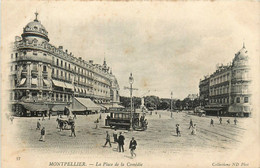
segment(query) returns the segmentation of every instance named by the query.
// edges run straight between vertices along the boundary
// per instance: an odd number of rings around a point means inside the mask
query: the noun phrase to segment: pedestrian
[[[11,114],[10,118],[11,124],[13,124],[13,120],[14,118]]]
[[[51,117],[51,111],[49,111],[48,115],[49,117],[49,121]]]
[[[221,125],[222,123],[222,118],[220,116],[219,121]]]
[[[192,135],[196,135],[196,124],[194,124],[194,126],[192,128],[192,132],[191,133]]]
[[[159,114],[159,118],[161,118],[161,114]]]
[[[171,111],[171,118],[173,118],[173,113]]]
[[[132,140],[130,142],[129,147],[132,159],[134,155],[136,158],[136,155],[134,151],[136,149],[137,143],[134,139],[134,137],[132,137]]]
[[[40,119],[38,119],[37,124],[36,130],[40,130],[41,126],[40,121]]]
[[[101,118],[101,114],[100,113],[99,119],[101,120],[102,116]]]
[[[230,124],[230,119],[228,119],[227,122],[227,124]]]
[[[190,124],[189,129],[193,127],[193,122],[191,118],[190,120]]]
[[[75,130],[75,124],[72,124],[71,127],[71,138],[73,134],[75,138],[76,137]]]
[[[61,119],[59,122],[60,133],[63,129],[64,123]]]
[[[209,125],[214,127],[214,123],[213,119],[211,119],[210,123],[211,124]]]
[[[178,124],[176,124],[176,130],[177,136],[181,136],[180,127],[180,125]]]
[[[118,142],[117,141],[117,133],[116,128],[113,133],[114,143]]]
[[[125,138],[122,134],[122,133],[121,131],[118,139],[119,152],[121,152],[121,148],[123,153],[124,151],[124,142]]]
[[[40,141],[46,142],[45,141],[45,127],[43,127],[41,131],[41,136],[39,140]]]
[[[74,115],[73,119],[77,119],[76,113],[74,111]]]
[[[235,126],[236,125],[238,121],[237,120],[235,117],[234,122]]]
[[[95,121],[96,125],[96,129],[100,128],[99,127],[99,119],[98,119]]]
[[[107,130],[106,133],[106,141],[103,147],[106,147],[106,144],[109,143],[110,147],[112,147],[111,144],[110,140],[110,136]]]
[[[43,113],[42,117],[42,121],[46,120],[45,119],[45,114]]]

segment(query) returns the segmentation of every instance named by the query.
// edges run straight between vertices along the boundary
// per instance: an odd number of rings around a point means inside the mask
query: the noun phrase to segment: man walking
[[[235,126],[237,123],[237,119],[235,117],[234,122]]]
[[[109,143],[110,147],[112,147],[111,144],[110,140],[110,136],[107,130],[106,133],[106,141],[103,147],[106,147],[106,144]]]
[[[73,134],[75,138],[76,137],[75,130],[75,124],[72,124],[71,127],[71,138]]]
[[[117,133],[116,128],[113,133],[114,143],[118,142],[117,141]]]
[[[209,125],[214,127],[214,123],[213,119],[211,119],[210,123],[211,124]]]
[[[178,124],[176,124],[176,130],[177,136],[181,136],[180,125]]]
[[[45,127],[43,127],[41,131],[41,136],[39,140],[40,141],[46,142],[45,141]]]
[[[191,118],[190,120],[190,124],[189,129],[193,127],[193,122]]]
[[[228,126],[230,123],[230,119],[228,119],[227,122]]]
[[[132,159],[134,155],[136,158],[136,154],[134,152],[135,148],[136,150],[137,143],[134,139],[134,138],[133,136],[131,141],[130,142],[129,147],[131,154]]]
[[[122,133],[121,131],[118,139],[119,151],[120,153],[122,148],[122,152],[124,152],[124,142],[125,138],[122,134]]]
[[[220,116],[219,121],[221,125],[222,123],[222,118]]]
[[[40,121],[40,119],[38,119],[37,124],[36,130],[40,130],[41,126]]]

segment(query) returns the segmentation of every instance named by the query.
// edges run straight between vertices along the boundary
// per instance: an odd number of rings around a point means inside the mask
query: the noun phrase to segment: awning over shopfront
[[[58,87],[66,88],[66,86],[64,82],[56,80],[52,80],[53,84]]]
[[[64,111],[64,110],[67,105],[54,105],[51,109],[51,111],[56,111],[54,112],[59,111]]]
[[[229,105],[228,112],[233,113],[238,113],[243,112],[247,113],[251,112],[251,107],[247,105],[231,105],[230,107]]]
[[[25,84],[26,78],[22,78],[19,85],[20,86]]]
[[[31,83],[35,85],[37,85],[37,78],[32,78],[32,79]]]
[[[43,80],[43,81],[45,85],[50,86],[50,82],[48,80],[44,79]]]
[[[73,90],[73,85],[69,83],[64,82],[66,87],[67,88]]]
[[[73,107],[73,110],[78,108],[83,109],[85,108],[85,110],[96,111],[98,111],[102,109],[102,107],[96,104],[88,98],[75,98],[75,107]],[[83,106],[80,106],[81,105]]]
[[[24,106],[24,108],[30,111],[43,111],[48,110],[48,109],[47,105],[42,104],[38,104],[26,103],[18,103]]]

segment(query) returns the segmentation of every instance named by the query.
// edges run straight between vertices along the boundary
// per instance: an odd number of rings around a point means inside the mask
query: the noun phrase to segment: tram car
[[[105,124],[106,126],[110,126],[112,128],[121,129],[125,129],[129,130],[130,128],[131,115],[131,111],[130,109],[118,108],[110,108],[109,110],[110,116],[109,114],[105,120]],[[137,112],[135,109],[132,113],[132,126],[134,130],[146,130],[147,128],[147,121],[145,124],[144,120],[139,120],[142,118],[144,119],[144,113],[142,112]]]

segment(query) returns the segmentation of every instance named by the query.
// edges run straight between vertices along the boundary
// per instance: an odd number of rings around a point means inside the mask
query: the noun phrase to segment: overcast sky
[[[166,98],[170,98],[170,92],[173,91],[173,97],[182,99],[189,94],[195,94],[199,93],[199,80],[205,75],[213,73],[216,69],[216,64],[221,63],[226,64],[232,61],[235,53],[241,49],[244,41],[250,56],[254,57],[259,56],[259,3],[255,2],[242,3],[193,2],[166,2],[160,3],[152,2],[140,2],[136,3],[128,2],[75,2],[71,3],[61,2],[34,2],[36,4],[30,3],[5,4],[3,23],[8,22],[8,24],[4,25],[5,39],[14,40],[14,35],[21,35],[23,27],[35,18],[34,13],[37,9],[39,13],[39,19],[49,33],[50,43],[56,46],[62,45],[76,56],[102,64],[105,56],[108,64],[117,78],[120,86],[120,94],[124,96],[129,96],[129,91],[124,90],[124,86],[129,86],[128,78],[131,71],[135,80],[134,87],[140,89],[133,94],[139,96],[151,94]],[[147,90],[151,90],[149,94]]]

